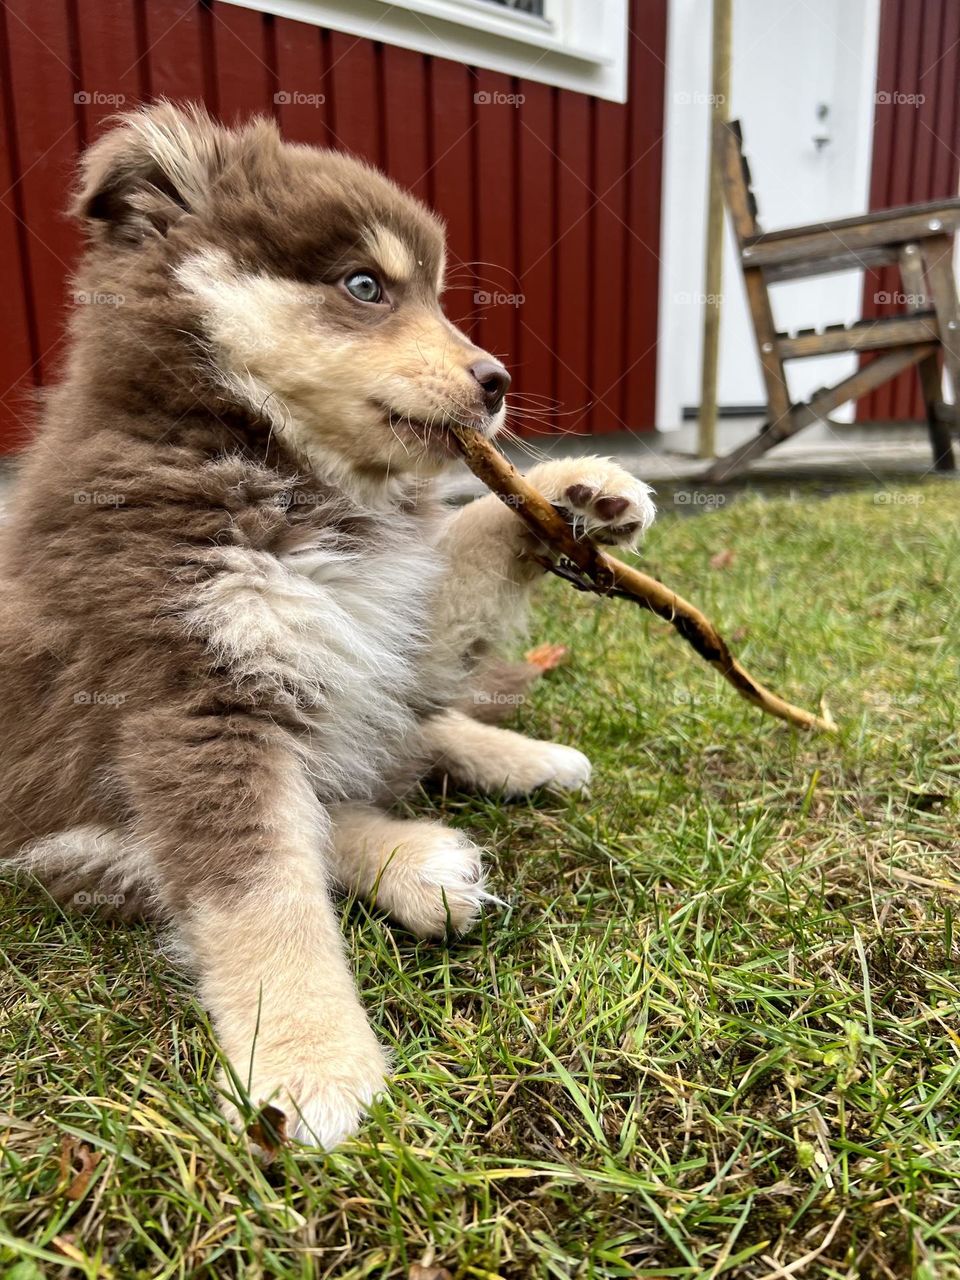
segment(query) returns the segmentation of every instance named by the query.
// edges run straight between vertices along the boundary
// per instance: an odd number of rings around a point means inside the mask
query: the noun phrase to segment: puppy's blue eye
[[[358,300],[365,303],[377,303],[381,301],[383,294],[382,286],[375,276],[368,272],[360,271],[353,273],[346,278],[344,282],[347,291]]]

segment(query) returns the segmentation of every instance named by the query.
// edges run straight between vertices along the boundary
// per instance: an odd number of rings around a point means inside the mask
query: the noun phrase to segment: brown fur
[[[289,549],[318,529],[335,528],[341,547],[373,543],[381,534],[370,514],[312,476],[299,456],[217,385],[216,370],[203,359],[205,337],[196,310],[171,287],[171,267],[212,239],[249,268],[300,280],[328,281],[341,269],[372,217],[401,231],[435,274],[443,257],[437,220],[373,171],[347,157],[281,145],[273,127],[261,121],[234,136],[218,130],[214,142],[193,145],[194,157],[217,184],[215,201],[202,217],[181,204],[200,197],[201,181],[178,192],[150,159],[134,125],[123,125],[89,152],[76,208],[92,220],[90,247],[75,282],[82,293],[123,298],[122,304],[79,307],[72,321],[73,347],[65,382],[51,400],[41,434],[23,461],[18,491],[5,535],[2,628],[4,686],[11,714],[0,741],[5,854],[27,839],[79,823],[119,823],[137,813],[170,856],[179,897],[220,863],[229,880],[238,875],[237,832],[228,822],[214,839],[210,817],[238,805],[254,814],[264,784],[258,762],[300,729],[297,708],[262,704],[261,689],[238,686],[231,673],[211,668],[203,639],[185,634],[178,608],[182,591],[210,570],[204,556],[211,546],[236,546],[274,554]],[[208,124],[160,107],[151,114],[158,125],[201,142],[215,130]],[[362,325],[363,311],[329,291],[340,323]],[[261,851],[255,817],[244,835],[254,856]]]
[[[480,652],[489,691],[491,652],[521,615],[540,570],[527,559],[520,522],[490,497],[445,520],[428,481],[450,458],[443,423],[457,419],[494,432],[502,420],[503,370],[445,320],[438,303],[445,249],[437,219],[375,171],[344,155],[284,144],[265,121],[229,133],[197,113],[162,105],[126,118],[87,153],[75,205],[89,232],[76,290],[92,300],[72,317],[70,361],[24,464],[0,551],[0,669],[7,712],[0,736],[1,851],[69,894],[88,882],[171,914],[191,954],[226,1055],[252,1072],[246,1082],[255,1103],[278,1095],[297,1133],[330,1144],[351,1131],[386,1070],[341,956],[326,880],[378,895],[398,919],[425,934],[468,925],[484,897],[479,849],[436,824],[398,824],[375,806],[432,764],[472,784],[522,793],[539,785],[581,786],[589,767],[579,752],[459,719],[456,705],[493,717],[506,704],[466,693]],[[645,515],[643,487],[608,464],[594,463],[586,479],[568,463],[545,465],[540,483],[560,501],[577,487],[585,516],[605,524],[602,502],[618,485],[632,496],[622,526],[629,538]],[[358,269],[379,276],[384,301],[357,301],[346,285]]]

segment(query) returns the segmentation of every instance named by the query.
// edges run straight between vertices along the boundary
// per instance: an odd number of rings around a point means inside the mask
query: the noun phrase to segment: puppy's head
[[[282,143],[273,124],[260,120],[238,131],[222,129],[200,112],[162,104],[127,117],[86,153],[75,209],[88,222],[95,245],[131,268],[127,278],[142,315],[155,305],[164,325],[171,327],[171,298],[183,311],[181,329],[196,334],[198,371],[312,458],[324,457],[369,474],[433,470],[451,455],[448,425],[463,422],[493,434],[503,422],[507,371],[444,318],[439,301],[445,273],[442,225],[426,208],[375,170],[344,154]]]

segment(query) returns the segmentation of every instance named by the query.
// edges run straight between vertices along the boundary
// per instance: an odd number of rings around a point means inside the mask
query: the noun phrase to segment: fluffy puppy
[[[376,171],[343,154],[285,144],[263,120],[229,133],[200,113],[163,104],[126,117],[86,153],[74,207],[88,233],[68,365],[23,467],[3,541],[0,650],[6,714],[0,737],[0,805],[5,816],[1,853],[42,877],[63,898],[154,910],[171,921],[188,951],[223,1050],[251,1101],[281,1107],[290,1135],[328,1147],[350,1134],[386,1077],[386,1062],[345,964],[331,888],[364,893],[421,936],[468,928],[485,898],[480,849],[438,823],[397,821],[387,807],[405,783],[437,768],[457,782],[518,797],[542,785],[575,790],[588,781],[589,763],[579,751],[481,723],[463,712],[471,682],[520,622],[541,573],[519,519],[490,496],[451,515],[432,495],[432,480],[453,457],[445,428],[458,421],[495,433],[503,422],[507,371],[446,320],[438,303],[445,265],[440,222]],[[605,541],[631,543],[653,517],[647,488],[608,461],[546,462],[530,478],[555,502]]]

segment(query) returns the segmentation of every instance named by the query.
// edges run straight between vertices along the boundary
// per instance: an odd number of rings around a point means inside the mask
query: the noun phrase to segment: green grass
[[[571,645],[571,663],[541,684],[520,718],[529,732],[583,746],[596,764],[591,798],[510,805],[432,792],[414,805],[473,831],[491,847],[493,887],[511,902],[453,945],[419,944],[358,903],[345,912],[344,928],[373,1020],[395,1052],[396,1086],[354,1143],[331,1156],[286,1150],[264,1169],[222,1123],[210,1084],[216,1055],[188,982],[163,956],[152,933],[60,914],[34,885],[6,889],[0,940],[5,959],[0,1094],[0,1270],[6,1276],[405,1277],[414,1262],[446,1266],[457,1277],[960,1277],[960,806],[960,488],[944,480],[888,491],[768,500],[754,493],[692,520],[668,499],[642,562],[714,617],[751,671],[790,699],[814,708],[823,696],[842,729],[837,739],[802,737],[744,704],[664,624],[623,603],[581,598],[559,581],[549,584],[533,635]],[[99,1159],[86,1185],[60,1173],[78,1143]],[[711,568],[712,555],[728,549],[733,563]]]

